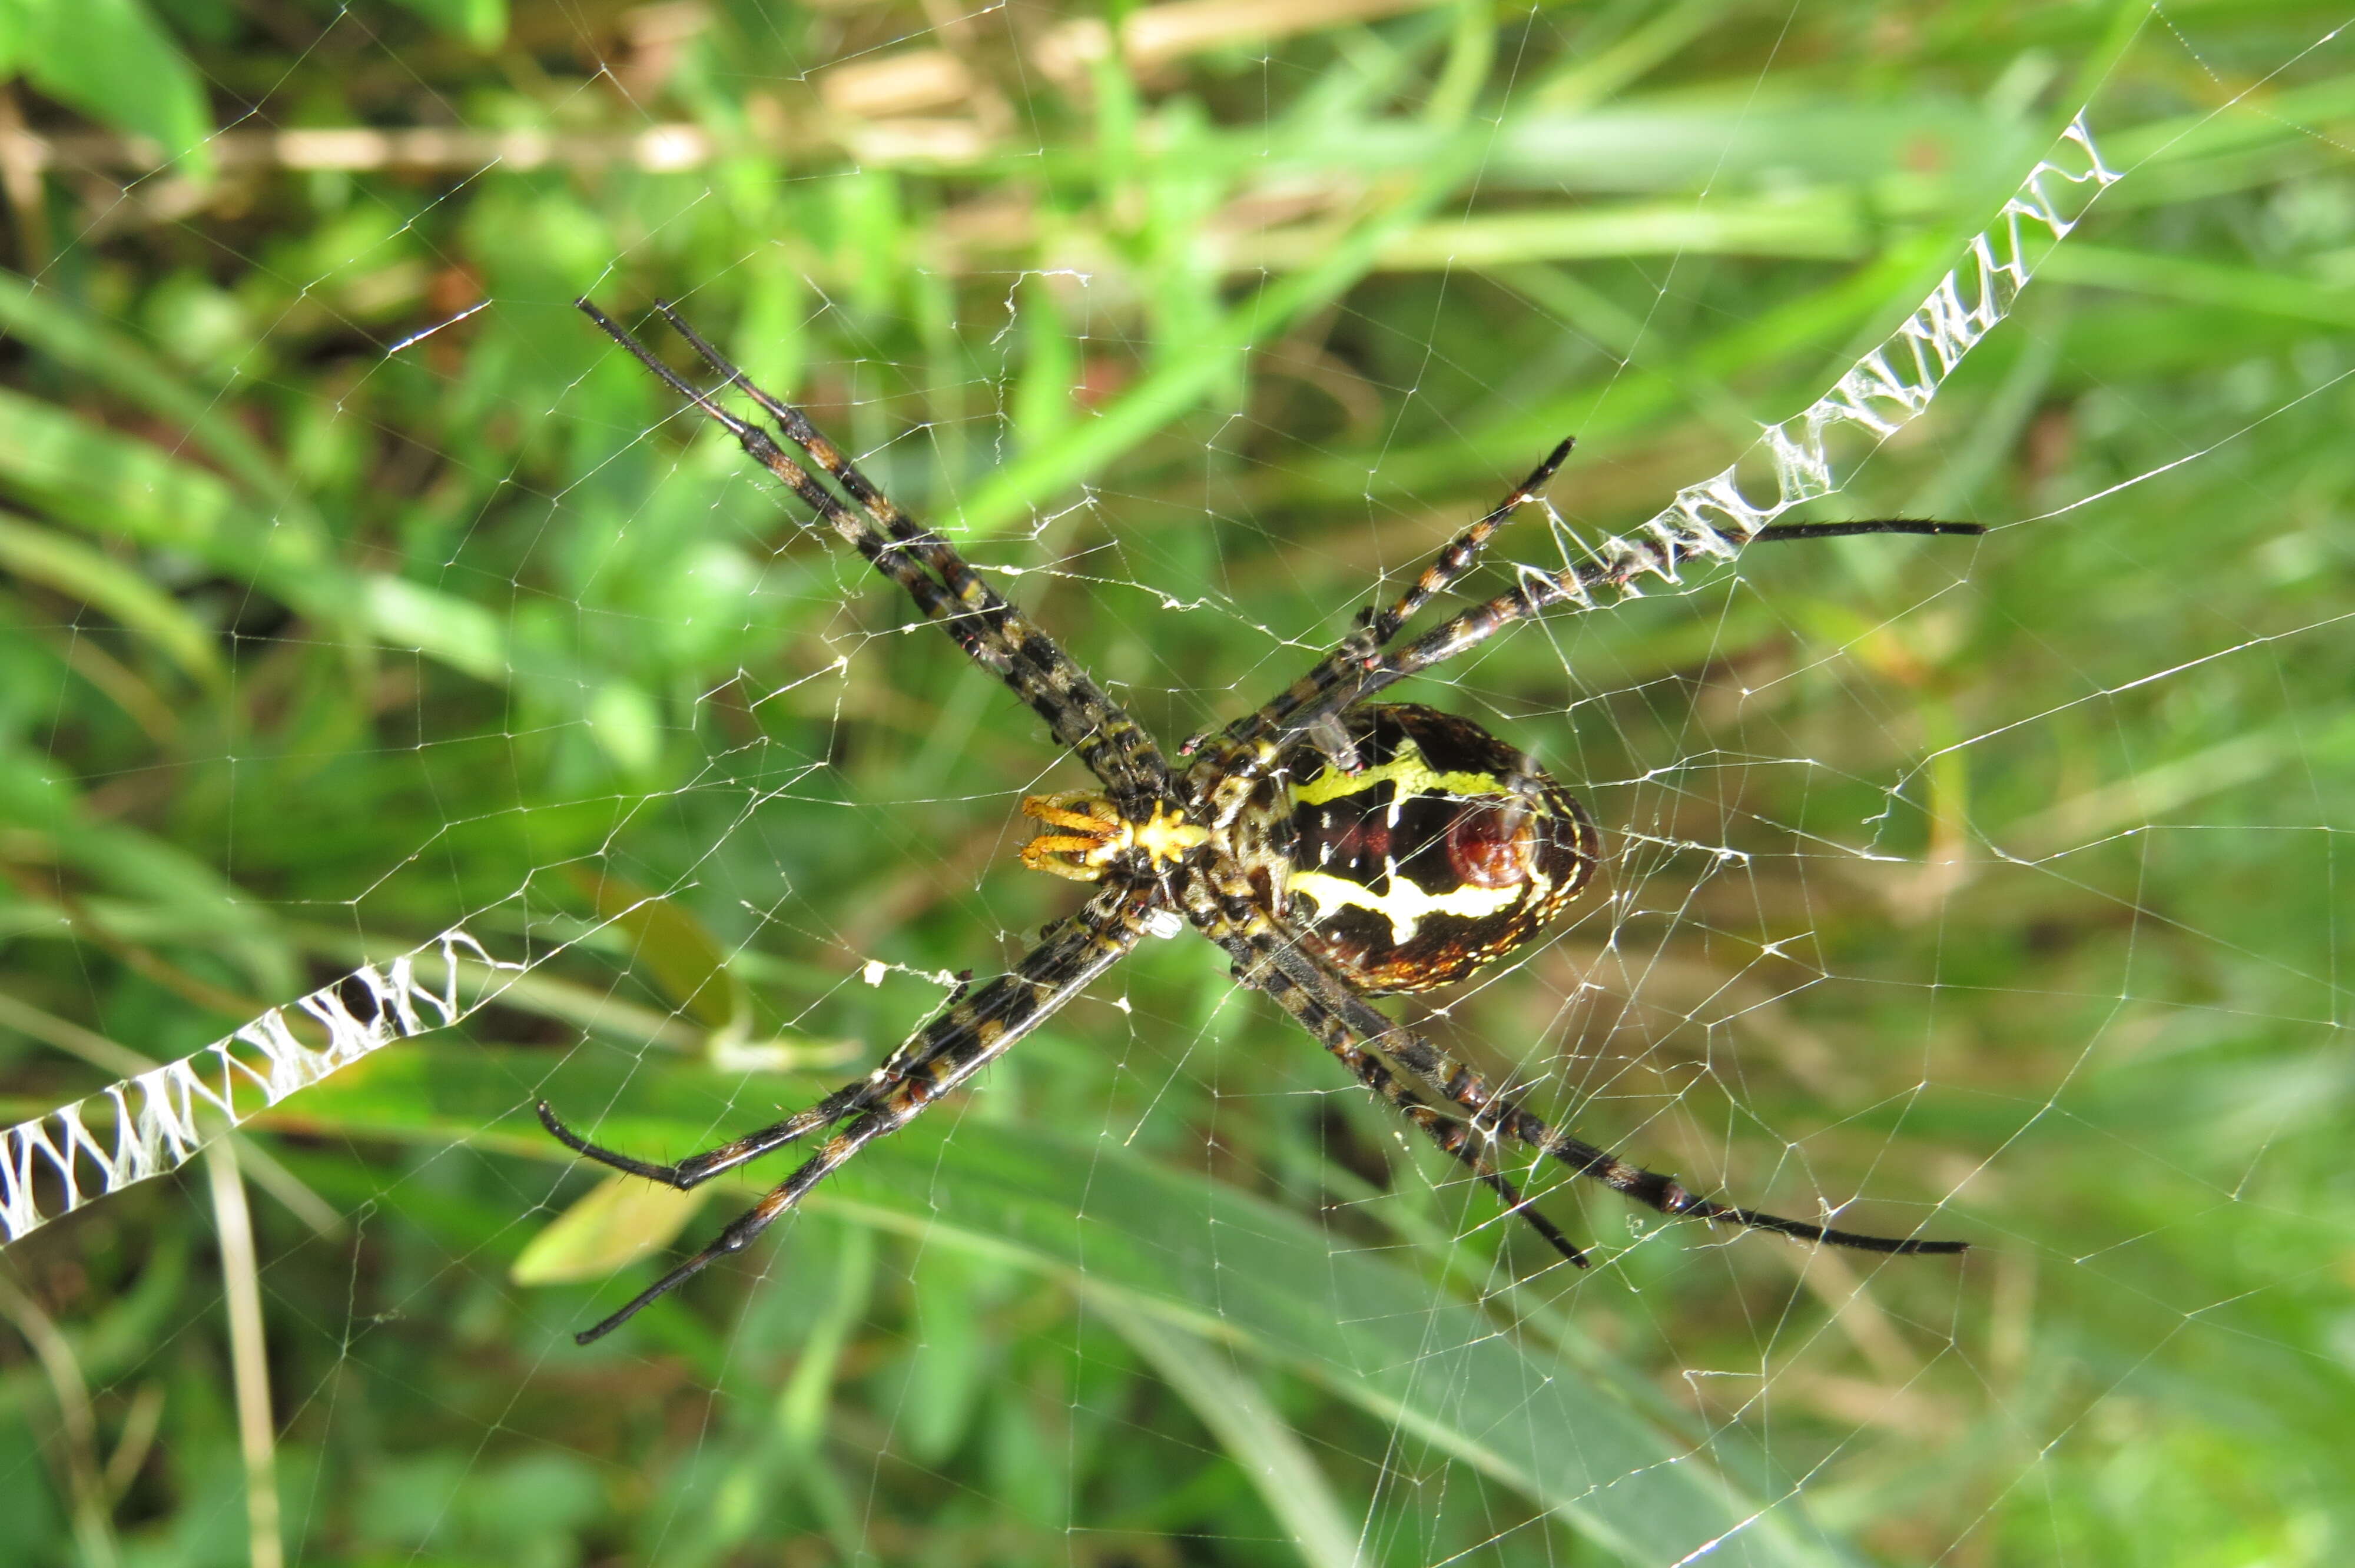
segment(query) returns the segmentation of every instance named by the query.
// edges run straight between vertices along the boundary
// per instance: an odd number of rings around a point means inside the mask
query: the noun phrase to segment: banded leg
[[[1359,1081],[1417,1128],[1503,1201],[1507,1213],[1518,1214],[1575,1266],[1588,1267],[1586,1255],[1538,1210],[1489,1158],[1486,1148],[1494,1139],[1476,1124],[1444,1115],[1421,1100],[1355,1038],[1325,1026],[1330,1010],[1320,1010],[1272,955],[1281,950],[1265,919],[1237,894],[1221,900],[1197,878],[1187,885],[1187,908],[1197,927],[1228,951],[1242,983],[1270,994],[1357,1076]]]
[[[664,1275],[628,1303],[592,1328],[575,1333],[576,1344],[587,1345],[604,1336],[711,1264],[744,1249],[778,1218],[796,1206],[811,1189],[869,1142],[905,1125],[931,1101],[922,1090],[925,1078],[902,1079],[880,1103],[820,1145],[815,1154],[751,1207],[730,1223],[709,1244]],[[976,1047],[959,1079],[1011,1046],[1011,1040],[986,1050]]]
[[[558,1118],[548,1100],[538,1101],[535,1110],[549,1133],[579,1155],[620,1171],[650,1180],[683,1192],[837,1122],[861,1107],[861,1102],[881,1087],[872,1077],[837,1089],[813,1106],[781,1121],[675,1163],[663,1164],[642,1160],[591,1142]]]
[[[1493,535],[1522,507],[1537,498],[1572,451],[1574,441],[1566,438],[1510,493],[1444,547],[1401,598],[1386,609],[1370,605],[1360,612],[1359,628],[1275,700],[1226,727],[1196,767],[1197,779],[1237,779],[1232,793],[1236,805],[1286,747],[1304,736],[1315,741],[1338,727],[1329,722],[1361,698],[1355,686],[1365,670],[1412,617],[1476,567]]]
[[[1777,1233],[1800,1240],[1888,1255],[1952,1255],[1966,1251],[1968,1244],[1849,1232],[1718,1202],[1697,1196],[1670,1177],[1629,1164],[1602,1148],[1553,1128],[1511,1097],[1496,1092],[1477,1073],[1374,1009],[1308,953],[1286,952],[1285,972],[1302,977],[1344,1028],[1360,1033],[1408,1075],[1469,1113],[1476,1124],[1490,1127],[1567,1164],[1576,1174],[1596,1181],[1664,1215],[1737,1224]]]
[[[960,618],[960,607],[944,587],[928,575],[915,554],[883,538],[782,450],[767,431],[731,414],[655,357],[638,339],[584,298],[575,305],[650,371],[699,411],[729,432],[754,461],[772,472],[876,567],[911,595],[927,619],[937,620],[969,655],[982,660],[989,629],[983,622]]]
[[[894,542],[903,545],[932,571],[968,611],[979,616],[1006,611],[1010,608],[937,532],[915,524],[797,407],[785,403],[754,383],[697,331],[666,301],[656,300],[653,306],[712,369],[755,402],[774,421],[780,431],[829,474]]]
[[[1595,588],[1625,588],[1646,571],[1665,575],[1700,554],[1698,543],[1678,536],[1636,543],[1607,539],[1593,558],[1556,573],[1527,575],[1509,591],[1464,611],[1393,654],[1381,652],[1409,617],[1470,572],[1497,528],[1520,506],[1535,499],[1572,449],[1565,440],[1511,494],[1448,545],[1389,612],[1364,611],[1360,628],[1273,702],[1227,727],[1195,764],[1188,779],[1198,795],[1215,787],[1215,800],[1203,802],[1221,822],[1241,807],[1252,786],[1303,739],[1315,743],[1335,728],[1338,715],[1401,680],[1469,651],[1505,627],[1565,603],[1591,609]],[[1773,543],[1881,534],[1973,536],[1987,532],[1981,524],[1910,519],[1877,519],[1838,523],[1773,524],[1758,530],[1745,543]]]
[[[1123,778],[1132,789],[1148,789],[1124,804],[1167,799],[1171,780],[1156,742],[1018,609],[990,588],[940,533],[914,522],[798,408],[759,388],[664,301],[654,306],[710,366],[769,413],[780,429],[840,485],[890,538],[910,550],[932,569],[966,611],[991,627],[1012,658],[1014,668],[1079,709],[1086,726],[1065,735],[1053,714],[1039,706],[1031,690],[1016,683],[1015,689],[1056,728],[1059,736],[1119,799]]]
[[[723,409],[715,399],[671,371],[630,333],[585,299],[576,302],[585,314],[682,397],[729,432],[752,459],[774,475],[869,562],[909,594],[926,619],[941,625],[964,652],[1010,687],[1093,772],[1116,801],[1140,817],[1171,794],[1168,768],[1152,738],[1055,642],[980,578],[943,536],[911,521],[798,409],[758,387],[664,302],[656,307],[711,368],[754,400],[794,443],[859,504],[854,511],[789,455],[766,430]]]
[[[897,1129],[1021,1040],[1138,944],[1154,902],[1147,892],[1123,884],[1107,888],[1022,959],[1015,969],[946,1006],[915,1033],[878,1074],[837,1091],[805,1113],[669,1166],[641,1160],[596,1146],[564,1127],[542,1103],[540,1116],[551,1132],[577,1152],[601,1164],[685,1190],[846,1118],[850,1119],[782,1183],[728,1225],[710,1244],[675,1267],[607,1319],[574,1337],[583,1345],[602,1337],[716,1260],[741,1250],[826,1177],[868,1143]]]
[[[1379,1052],[1434,1093],[1469,1113],[1473,1128],[1511,1137],[1665,1215],[1736,1224],[1816,1243],[1892,1255],[1945,1255],[1966,1251],[1967,1243],[1885,1237],[1840,1230],[1700,1199],[1670,1177],[1625,1163],[1599,1147],[1557,1131],[1510,1097],[1498,1094],[1476,1072],[1371,1007],[1342,977],[1284,936],[1249,904],[1247,888],[1211,889],[1198,880],[1189,890],[1186,912],[1196,926],[1234,957],[1236,977],[1247,986],[1265,991],[1332,1054],[1370,1085],[1356,1061],[1369,1050]]]
[[[1499,1171],[1483,1146],[1494,1140],[1475,1124],[1442,1114],[1415,1097],[1379,1059],[1348,1036],[1348,1030],[1332,1028],[1332,1015],[1309,1006],[1295,1011],[1295,1002],[1307,994],[1278,970],[1270,980],[1257,988],[1264,991],[1352,1072],[1359,1081],[1422,1131],[1501,1199],[1507,1214],[1517,1214],[1570,1262],[1582,1269],[1589,1266],[1589,1258]]]
[[[1638,546],[1621,539],[1606,540],[1594,557],[1555,573],[1525,575],[1509,591],[1462,612],[1396,652],[1376,657],[1365,669],[1352,700],[1363,700],[1391,684],[1472,650],[1506,627],[1565,604],[1593,609],[1593,593],[1599,588],[1630,589],[1636,577],[1647,574],[1667,575],[1701,554],[1698,543],[1678,535],[1649,539]],[[1751,536],[1749,543],[1795,542],[1829,537],[1886,534],[1976,536],[1987,532],[1981,524],[1905,519],[1880,519],[1858,522],[1769,525]],[[1284,733],[1300,734],[1320,720],[1326,709],[1316,704],[1294,715]]]
[[[910,1070],[922,1062],[932,1033],[928,1026],[901,1042],[866,1078],[842,1086],[805,1110],[719,1147],[669,1165],[645,1161],[591,1142],[558,1118],[547,1099],[536,1103],[536,1112],[549,1132],[578,1154],[613,1169],[687,1192],[719,1174],[788,1145],[818,1129],[868,1108]],[[971,970],[965,970],[938,1016],[954,1018],[971,990]]]
[[[1497,506],[1472,524],[1445,546],[1389,611],[1370,619],[1369,629],[1378,640],[1378,646],[1386,645],[1401,628],[1435,597],[1450,588],[1476,567],[1491,536],[1523,506],[1537,500],[1574,448],[1575,438],[1566,438]]]

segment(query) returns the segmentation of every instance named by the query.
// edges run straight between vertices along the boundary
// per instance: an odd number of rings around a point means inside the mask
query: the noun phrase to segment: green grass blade
[[[0,516],[0,568],[44,585],[103,612],[133,634],[153,645],[194,680],[217,692],[225,686],[227,671],[214,635],[172,599],[119,560],[57,532]]]
[[[964,1245],[1047,1274],[1106,1302],[1280,1364],[1541,1505],[1630,1563],[1673,1562],[1727,1538],[1741,1540],[1752,1563],[1817,1565],[1847,1559],[1782,1485],[1744,1485],[1718,1467],[1707,1441],[1666,1428],[1569,1359],[1517,1335],[1424,1277],[1246,1193],[1099,1145],[1066,1145],[1032,1128],[932,1118],[874,1146],[829,1181],[818,1205],[937,1245]],[[525,1107],[549,1062],[542,1054],[414,1045],[378,1054],[258,1118],[255,1124],[318,1135],[476,1144],[538,1158],[563,1158]],[[716,1107],[710,1078],[650,1064],[601,1086],[585,1062],[566,1072],[562,1099],[588,1105],[627,1105],[587,1132],[625,1148],[686,1149],[709,1134]],[[787,1101],[808,1092],[783,1080],[729,1098]]]
[[[1231,1349],[1212,1344],[1174,1324],[1143,1318],[1114,1294],[1103,1298],[1106,1318],[1188,1404],[1234,1459],[1311,1568],[1358,1568],[1360,1533],[1300,1437],[1264,1396],[1258,1384],[1235,1366]]]
[[[316,528],[315,511],[267,450],[228,415],[228,405],[215,395],[189,387],[171,366],[123,333],[107,326],[60,296],[13,273],[0,271],[0,329],[41,350],[61,366],[102,385],[122,397],[187,429],[203,450],[237,479],[281,508],[292,508],[300,527]]]

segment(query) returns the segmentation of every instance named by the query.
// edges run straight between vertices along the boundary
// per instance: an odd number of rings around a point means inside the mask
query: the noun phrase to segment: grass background
[[[108,0],[6,12],[0,441],[0,1101],[26,1118],[461,919],[494,946],[573,944],[463,1029],[400,1046],[295,1099],[216,1159],[50,1226],[0,1260],[0,1560],[35,1563],[1378,1563],[1746,1562],[2307,1563],[2355,1546],[2348,983],[2355,278],[2355,61],[2333,5],[1736,4],[1167,5],[1105,15],[892,4],[327,7],[267,0]],[[1574,1279],[1382,1118],[1192,939],[1151,947],[961,1100],[862,1159],[773,1245],[586,1351],[566,1337],[645,1277],[643,1253],[719,1221],[574,1171],[528,1115],[540,1093],[626,1149],[681,1153],[867,1066],[967,969],[1007,962],[1071,891],[1012,866],[1020,792],[1072,783],[1015,705],[778,502],[570,310],[671,295],[762,378],[797,396],[1172,739],[1245,712],[1566,430],[1582,439],[1555,499],[1589,535],[1628,527],[1797,407],[1912,306],[2082,101],[2122,183],[1925,416],[1820,515],[1958,514],[1998,525],[1985,541],[1862,540],[1763,552],[1689,591],[1522,631],[1408,694],[1492,723],[1578,780],[1613,839],[1608,895],[1433,1020],[1465,1052],[1642,1160],[1764,1206],[1980,1241],[1966,1265],[1895,1266],[1657,1226],[1557,1182],[1545,1201],[1607,1264]],[[1532,519],[1512,558],[1561,558]]]

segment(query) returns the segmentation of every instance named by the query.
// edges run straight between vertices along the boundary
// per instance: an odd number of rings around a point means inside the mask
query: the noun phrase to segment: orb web
[[[1802,5],[1782,17],[1346,6],[1252,16],[1178,3],[1096,19],[847,6],[757,16],[682,5],[469,35],[497,82],[430,38],[335,17],[260,79],[176,10],[174,46],[248,105],[176,167],[155,168],[164,120],[109,119],[38,74],[4,135],[17,253],[0,557],[14,599],[3,1230],[1,1477],[28,1552],[159,1557],[210,1531],[249,1557],[835,1558],[1783,1561],[2172,1552],[2217,1533],[2289,1555],[2349,1531],[2329,1454],[2345,1363],[2328,1213],[2341,1103],[2346,595],[2347,43],[2323,11],[2113,19],[2058,45],[2011,17],[1964,38],[1898,8]],[[1416,1141],[1188,935],[1150,943],[964,1095],[845,1169],[766,1247],[585,1351],[568,1339],[784,1171],[686,1200],[576,1167],[530,1115],[543,1095],[604,1142],[662,1160],[721,1141],[868,1069],[959,984],[1009,964],[1071,892],[1013,869],[1021,794],[1079,782],[1026,712],[569,313],[576,291],[625,313],[663,293],[818,420],[1172,744],[1271,697],[1564,433],[1579,454],[1413,639],[1489,596],[1520,591],[1550,609],[1401,686],[1529,747],[1604,828],[1596,886],[1548,938],[1450,993],[1387,1004],[1570,1129],[1719,1199],[1854,1227],[1970,1240],[1968,1261],[1875,1258],[1665,1221],[1522,1158],[1510,1171],[1596,1258],[1577,1274]],[[1785,515],[1965,517],[1988,536],[1743,545]]]

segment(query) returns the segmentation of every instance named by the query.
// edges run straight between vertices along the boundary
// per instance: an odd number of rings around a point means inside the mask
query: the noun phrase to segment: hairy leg
[[[868,1078],[837,1090],[808,1109],[774,1125],[671,1165],[645,1161],[595,1145],[563,1125],[543,1101],[538,1112],[550,1132],[586,1159],[684,1191],[847,1118],[848,1124],[820,1144],[813,1157],[701,1250],[667,1273],[607,1319],[575,1337],[582,1344],[600,1338],[717,1259],[741,1250],[817,1183],[869,1142],[896,1130],[1046,1021],[1139,942],[1156,902],[1151,890],[1125,884],[1107,887],[1021,959],[1014,970],[952,1000]]]
[[[737,417],[667,367],[630,333],[584,299],[576,303],[596,324],[696,408],[732,435],[747,454],[781,481],[882,574],[905,590],[927,619],[940,625],[965,653],[1003,681],[1096,776],[1124,810],[1140,817],[1171,797],[1173,785],[1166,762],[1153,740],[1063,650],[980,578],[943,536],[914,524],[799,410],[757,387],[665,304],[657,307],[704,359],[779,422],[780,430],[859,503],[847,506],[758,426]]]

